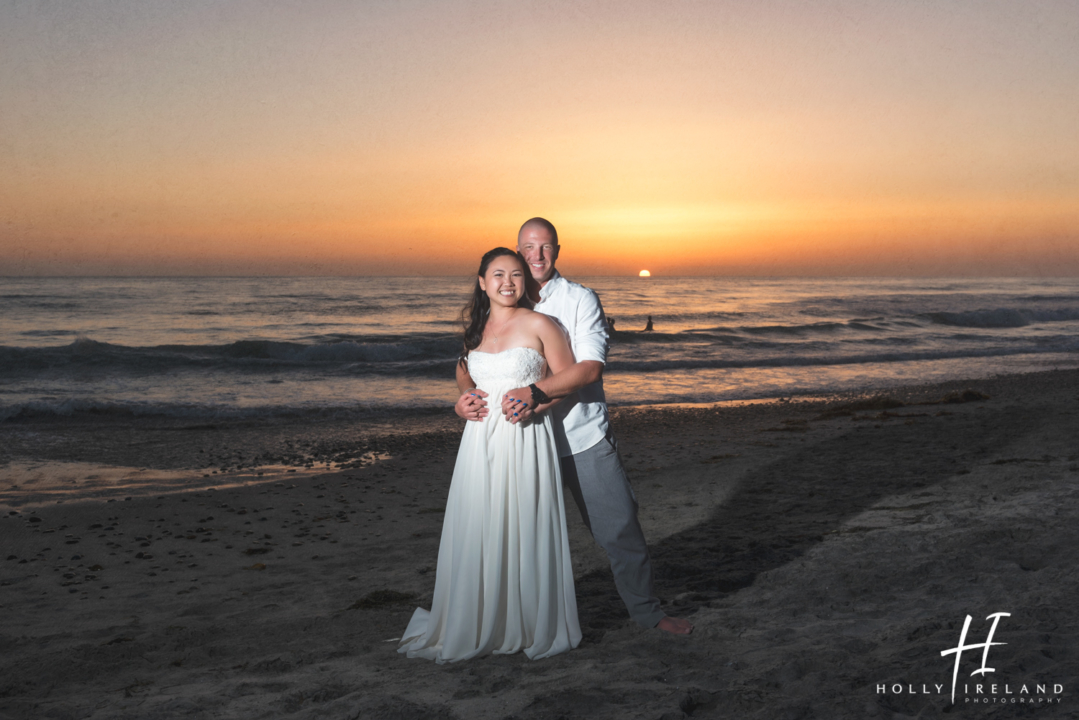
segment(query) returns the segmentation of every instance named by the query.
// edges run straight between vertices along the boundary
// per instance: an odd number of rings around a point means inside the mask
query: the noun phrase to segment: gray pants
[[[647,547],[637,517],[638,504],[626,474],[613,435],[609,432],[604,439],[585,451],[561,459],[563,482],[574,496],[583,518],[593,537],[608,555],[617,589],[632,619],[645,628],[654,628],[665,615],[654,592],[652,570]]]

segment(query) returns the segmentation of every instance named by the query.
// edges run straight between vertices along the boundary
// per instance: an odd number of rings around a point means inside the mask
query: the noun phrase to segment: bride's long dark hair
[[[459,364],[466,364],[469,352],[481,344],[490,309],[490,300],[486,293],[480,286],[479,279],[485,275],[491,262],[499,257],[512,256],[518,259],[524,272],[524,279],[527,284],[530,272],[524,259],[519,253],[504,247],[497,247],[483,254],[470,299],[461,312],[461,321],[464,328],[463,349],[459,359]],[[534,306],[528,298],[527,289],[524,295],[518,302],[518,306],[530,309]]]

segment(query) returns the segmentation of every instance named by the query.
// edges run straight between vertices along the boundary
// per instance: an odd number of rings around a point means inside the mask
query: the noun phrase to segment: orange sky
[[[577,274],[692,274],[1079,275],[1079,17],[1070,2],[576,3],[410,2],[402,3],[143,3],[2,5],[0,18],[0,275],[113,274],[454,274],[472,271],[482,251],[514,241],[516,229],[529,216],[543,215],[558,225],[564,246],[560,267]]]

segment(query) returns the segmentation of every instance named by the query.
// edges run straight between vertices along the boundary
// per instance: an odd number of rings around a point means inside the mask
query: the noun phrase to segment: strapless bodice
[[[546,371],[546,361],[541,353],[531,347],[517,347],[497,353],[489,353],[473,350],[468,356],[468,372],[478,387],[487,391],[499,387],[505,388],[524,387],[543,378]]]

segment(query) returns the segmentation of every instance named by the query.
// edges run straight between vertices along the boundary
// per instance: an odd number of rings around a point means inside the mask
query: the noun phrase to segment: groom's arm
[[[545,412],[566,397],[602,377],[603,363],[595,361],[583,361],[574,364],[556,375],[550,376],[534,384],[550,398],[551,402],[543,403],[532,407],[531,388],[521,388],[506,394],[502,400],[502,414],[509,416],[514,413],[517,417],[511,417],[511,423],[529,419],[531,415]]]
[[[565,397],[600,379],[605,365],[609,346],[608,326],[598,296],[594,291],[588,290],[575,309],[574,335],[571,342],[576,362],[570,367],[537,383],[537,387],[553,399]]]
[[[573,350],[576,360],[574,364],[535,383],[538,388],[553,400],[559,400],[601,379],[609,346],[608,325],[597,295],[594,291],[589,290],[576,307],[575,330],[573,340]],[[544,412],[551,404],[544,404],[532,408],[530,388],[520,388],[503,398],[502,405],[503,414],[509,414],[522,398],[528,402],[530,409],[521,419],[525,419],[533,412]],[[523,408],[517,407],[519,413]]]
[[[602,377],[604,362],[592,360],[584,360],[577,362],[556,375],[549,376],[535,383],[537,387],[553,400],[563,398],[596,381]],[[542,411],[547,408],[541,406],[538,411]]]

